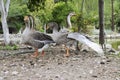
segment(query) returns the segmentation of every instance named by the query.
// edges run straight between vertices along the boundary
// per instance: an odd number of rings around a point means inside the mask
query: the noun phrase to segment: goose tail
[[[68,36],[66,37],[74,39],[80,42],[81,43],[85,44],[86,45],[92,49],[96,52],[97,52],[99,56],[104,56],[104,52],[101,46],[98,44],[92,41],[88,38],[85,36],[81,34],[76,32],[77,33],[72,33],[68,34]]]

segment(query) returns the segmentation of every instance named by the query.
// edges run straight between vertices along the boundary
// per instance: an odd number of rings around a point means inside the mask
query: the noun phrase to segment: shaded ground
[[[95,56],[94,52],[79,52],[78,56],[77,54],[76,56],[72,50],[71,55],[71,56],[67,58],[63,56],[65,52],[64,50],[59,47],[54,47],[45,52],[47,53],[46,54],[43,58],[40,54],[38,58],[32,58],[29,56],[33,53],[27,54],[23,54],[11,55],[18,52],[20,52],[23,50],[16,50],[12,51],[6,50],[0,50],[0,80],[120,80],[120,59],[117,57],[111,55],[107,55],[107,57],[106,58],[102,58]]]

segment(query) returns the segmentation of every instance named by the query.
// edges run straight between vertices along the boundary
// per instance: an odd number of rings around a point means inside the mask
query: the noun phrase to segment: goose
[[[68,56],[71,54],[69,52],[71,44],[72,45],[76,45],[76,41],[80,42],[80,43],[84,44],[89,47],[93,50],[98,53],[98,56],[104,56],[104,52],[101,46],[98,44],[92,41],[86,36],[84,36],[84,35],[77,32],[64,32],[58,31],[58,26],[53,26],[49,27],[51,26],[46,26],[47,28],[46,29],[52,28],[53,29],[53,33],[51,34],[47,34],[52,37],[52,39],[56,42],[54,43],[61,45],[59,44],[64,44],[65,46],[66,52],[65,56],[69,57]]]
[[[68,32],[64,32],[58,31],[59,27],[57,26],[46,26],[47,28],[45,29],[51,29],[54,31],[51,33],[46,34],[50,36],[51,36],[54,41],[56,44],[57,45],[64,45],[64,46],[66,50],[66,54],[64,56],[68,57],[70,55],[69,51],[71,46],[73,46],[74,43],[75,45],[75,41],[76,40],[67,38],[68,34]]]
[[[73,46],[73,43],[76,47],[77,45],[77,41],[75,41],[71,39],[67,39],[67,36],[70,31],[71,33],[70,29],[72,28],[71,19],[71,17],[76,15],[75,12],[70,12],[67,17],[66,19],[67,23],[67,26],[65,27],[61,27],[60,29],[60,27],[56,22],[52,22],[48,23],[45,27],[44,25],[44,32],[47,32],[47,30],[52,30],[52,34],[48,34],[48,35],[52,36],[54,40],[56,43],[57,44],[65,44],[64,47],[65,45],[66,52],[65,56],[69,56],[70,54],[69,55],[69,50],[70,46]],[[77,47],[76,48],[77,50]]]
[[[38,52],[42,52],[42,55],[44,55],[44,50],[48,48],[49,46],[49,44],[54,43],[54,42],[51,36],[48,35],[35,30],[34,27],[34,20],[32,16],[30,15],[26,16],[25,15],[24,19],[26,27],[25,28],[22,34],[22,43],[28,45],[29,45],[35,48],[35,51],[33,55],[31,56],[33,57],[37,57],[38,56]]]
[[[66,19],[67,23],[67,26],[66,27],[62,27],[60,30],[60,32],[72,32],[70,29],[72,28],[71,19],[71,17],[76,15],[75,12],[70,12],[67,17],[67,21]]]

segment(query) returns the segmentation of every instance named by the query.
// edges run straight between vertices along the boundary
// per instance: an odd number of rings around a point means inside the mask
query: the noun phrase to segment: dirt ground
[[[33,58],[31,57],[32,53],[16,54],[14,53],[25,51],[21,49],[19,50],[0,50],[0,80],[120,80],[120,58],[117,57],[112,55],[106,55],[106,58],[97,57],[94,52],[78,52],[78,55],[75,54],[74,51],[71,51],[71,53],[70,57],[64,57],[63,55],[65,54],[65,50],[58,46],[59,47],[53,47],[46,51],[44,52],[46,53],[44,57],[41,56],[41,53],[37,58]]]

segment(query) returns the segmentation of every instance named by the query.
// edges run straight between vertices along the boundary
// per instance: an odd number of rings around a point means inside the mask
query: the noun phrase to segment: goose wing
[[[49,36],[43,33],[41,33],[37,31],[35,32],[34,32],[28,35],[29,37],[28,42],[27,40],[27,44],[37,48],[41,48],[46,44],[54,43],[53,39]]]
[[[42,33],[39,32],[37,31],[30,34],[30,36],[35,40],[41,42],[41,41],[44,42],[50,42],[48,41],[53,42],[54,42],[52,38],[52,37],[49,36],[49,35]]]
[[[99,56],[103,56],[104,54],[104,53],[100,45],[90,40],[85,36],[84,36],[79,33],[70,33],[70,35],[69,33],[67,37],[70,38],[74,39],[86,45],[98,53]]]

